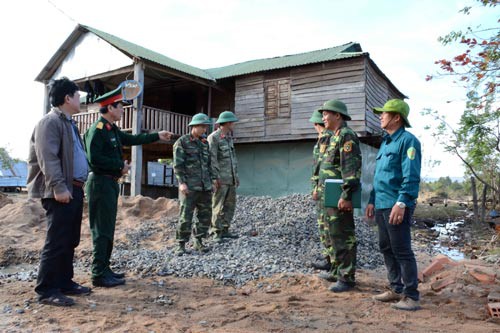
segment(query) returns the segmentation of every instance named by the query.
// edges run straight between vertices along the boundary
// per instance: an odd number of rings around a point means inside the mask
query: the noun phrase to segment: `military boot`
[[[223,243],[223,238],[221,233],[215,233],[213,236],[213,238],[214,242],[219,243]]]
[[[227,228],[224,228],[224,230],[222,234],[222,238],[225,238],[236,239],[240,237],[236,234],[231,233]]]
[[[316,269],[321,270],[329,271],[333,268],[332,267],[329,255],[325,257],[320,261],[316,261],[311,263],[311,266]]]
[[[180,256],[184,255],[185,254],[190,254],[190,253],[185,247],[185,243],[183,242],[179,242],[177,247],[176,247],[174,251],[175,255]]]
[[[208,247],[206,247],[203,243],[201,238],[195,238],[193,242],[193,248],[198,251],[201,252],[205,253],[209,251]]]

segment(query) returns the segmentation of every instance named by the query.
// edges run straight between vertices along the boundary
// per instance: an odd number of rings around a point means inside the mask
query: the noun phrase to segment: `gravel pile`
[[[236,240],[227,240],[220,245],[209,240],[204,242],[212,249],[204,255],[194,251],[189,255],[175,256],[173,252],[173,245],[161,250],[150,250],[141,248],[141,239],[146,238],[158,231],[157,228],[167,228],[169,237],[175,237],[176,218],[163,219],[160,224],[142,223],[139,228],[127,236],[128,244],[120,244],[114,249],[113,260],[119,268],[142,275],[174,275],[180,277],[209,277],[229,284],[242,285],[249,281],[282,273],[313,273],[310,263],[316,260],[322,249],[318,236],[314,204],[307,195],[295,195],[275,199],[264,197],[239,197],[237,209],[231,230],[241,236]],[[358,243],[358,266],[364,268],[373,268],[382,264],[382,258],[378,251],[377,236],[375,230],[359,219],[356,220]]]
[[[203,254],[192,250],[191,254],[176,257],[174,253],[177,216],[172,216],[157,220],[147,220],[137,224],[137,228],[128,231],[125,237],[115,243],[112,261],[116,270],[146,276],[163,276],[170,275],[187,278],[192,277],[207,277],[229,284],[240,286],[252,280],[284,273],[295,273],[312,274],[316,272],[311,266],[311,262],[316,261],[320,256],[322,249],[318,236],[315,205],[308,195],[297,194],[276,199],[265,197],[238,197],[238,204],[231,231],[240,235],[238,239],[227,240],[221,244],[215,243],[210,239],[204,241],[210,248],[210,252]],[[383,264],[382,257],[379,253],[376,230],[359,219],[355,219],[358,242],[358,267],[369,269]],[[0,270],[0,280],[8,281],[13,280],[32,281],[36,279],[37,265],[31,265],[21,271],[5,273]],[[84,271],[89,271],[91,256],[90,251],[84,251],[75,261],[75,266]],[[144,246],[153,239],[155,243],[154,249]]]

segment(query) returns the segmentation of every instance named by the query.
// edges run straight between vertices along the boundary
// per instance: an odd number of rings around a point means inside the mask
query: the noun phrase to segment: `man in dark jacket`
[[[75,304],[74,300],[65,295],[71,295],[90,294],[90,288],[82,286],[73,281],[73,264],[74,250],[79,245],[83,205],[83,185],[87,178],[88,168],[82,143],[77,129],[71,118],[73,114],[80,112],[80,97],[78,85],[66,78],[54,81],[50,91],[50,99],[53,109],[38,122],[31,137],[28,164],[28,194],[30,198],[40,198],[46,213],[48,226],[45,243],[42,252],[36,288],[41,303],[59,306],[69,306]]]

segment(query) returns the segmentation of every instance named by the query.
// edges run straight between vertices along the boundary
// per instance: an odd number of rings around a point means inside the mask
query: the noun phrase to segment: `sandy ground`
[[[355,291],[338,295],[328,291],[329,284],[312,275],[279,274],[271,278],[252,282],[240,288],[225,286],[220,282],[208,279],[185,279],[155,276],[142,278],[129,272],[126,285],[111,289],[95,288],[90,296],[76,297],[77,304],[70,308],[58,308],[37,304],[33,281],[18,281],[0,280],[0,332],[249,332],[500,332],[500,324],[490,319],[485,308],[487,301],[485,296],[472,296],[449,288],[437,293],[432,291],[429,284],[421,284],[423,310],[411,313],[394,310],[388,305],[371,300],[371,296],[383,290],[386,283],[384,268],[375,270],[362,270],[357,273],[358,286]],[[29,202],[22,196],[12,198],[14,202],[0,208],[0,266],[10,265],[3,271],[20,269],[19,264],[28,265],[38,254],[44,239],[43,211],[37,202]],[[178,209],[175,202],[165,199],[155,200],[139,197],[122,201],[116,238],[123,238],[124,232],[144,220],[155,220],[168,214],[175,215]],[[77,256],[89,255],[90,243],[87,222],[85,219],[82,228],[82,241]],[[145,246],[152,248],[160,247],[170,235],[153,235]],[[89,286],[89,272],[80,266],[77,270],[75,280]],[[425,267],[432,259],[423,254],[418,254],[419,267]],[[498,288],[497,283],[487,288]]]

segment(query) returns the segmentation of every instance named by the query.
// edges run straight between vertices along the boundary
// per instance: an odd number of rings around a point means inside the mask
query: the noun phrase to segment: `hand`
[[[404,218],[405,210],[407,208],[400,208],[399,206],[395,205],[394,205],[391,211],[389,218],[389,224],[396,225],[398,225],[402,223]]]
[[[352,210],[352,201],[348,201],[341,198],[340,198],[338,202],[338,208],[340,211],[344,211],[351,212]]]
[[[319,199],[319,195],[318,195],[317,191],[313,191],[312,195],[312,199],[315,201],[317,201]]]
[[[69,203],[73,198],[71,194],[68,190],[67,190],[63,192],[58,194],[59,193],[54,193],[55,200],[58,202],[63,203]]]
[[[168,141],[172,139],[173,133],[168,131],[160,131],[158,133],[160,140]]]
[[[214,193],[218,191],[217,190],[221,187],[221,183],[220,179],[216,179],[214,180],[213,181],[213,186],[214,190],[213,191]]]
[[[189,193],[188,187],[187,184],[183,183],[179,185],[179,191],[184,195],[188,195]]]
[[[372,204],[368,204],[365,210],[365,217],[368,219],[370,219],[374,217],[374,205]]]
[[[125,160],[124,163],[124,165],[121,171],[122,176],[123,175],[127,174],[130,169],[130,163],[129,165],[128,160]]]

